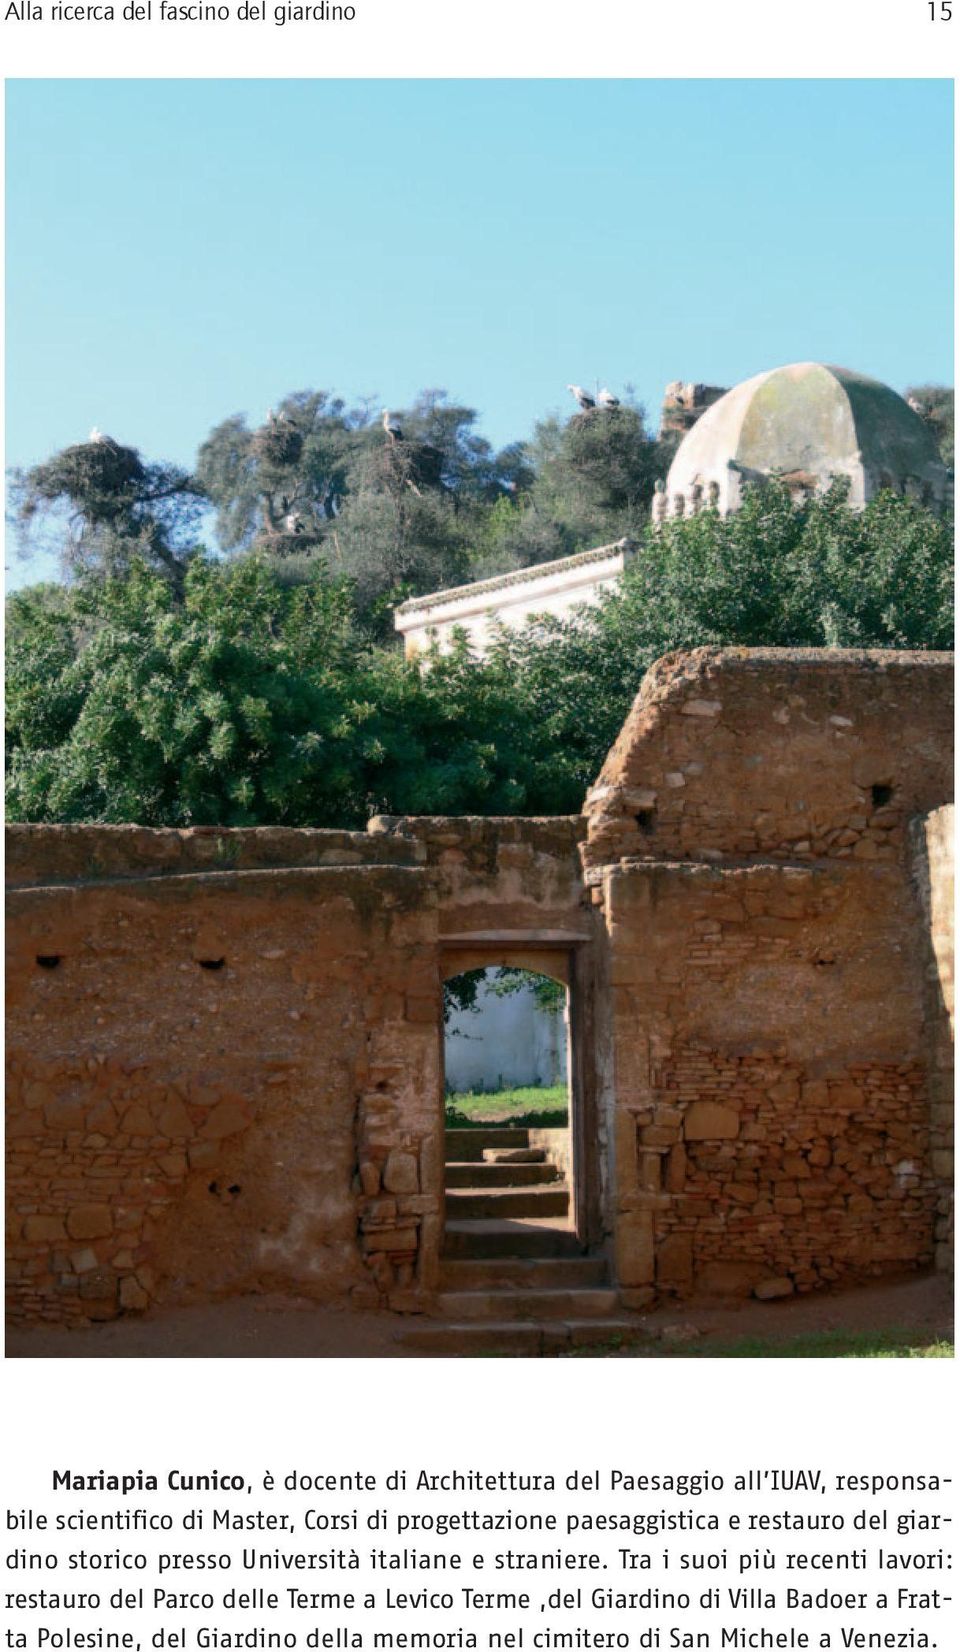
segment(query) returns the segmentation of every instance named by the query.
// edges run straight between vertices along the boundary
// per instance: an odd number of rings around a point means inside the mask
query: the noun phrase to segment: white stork
[[[114,447],[118,445],[112,438],[102,432],[95,426],[91,430],[87,441],[92,444],[103,445]]]
[[[391,442],[403,441],[402,430],[398,421],[385,407],[382,411],[382,423],[384,431]]]
[[[606,387],[600,390],[597,399],[597,404],[603,408],[611,409],[621,406],[620,399],[611,393]]]
[[[583,411],[588,411],[594,409],[596,405],[596,400],[584,389],[578,385],[568,384],[567,388],[575,398]]]

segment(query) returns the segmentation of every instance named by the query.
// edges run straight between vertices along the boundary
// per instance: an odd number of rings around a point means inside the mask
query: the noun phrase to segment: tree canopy
[[[858,513],[848,507],[843,486],[797,507],[783,486],[750,488],[741,510],[725,519],[713,511],[644,532],[618,590],[575,621],[544,620],[502,635],[481,662],[465,643],[423,669],[377,641],[348,572],[326,556],[311,560],[298,583],[283,578],[283,558],[262,547],[224,561],[194,552],[176,582],[146,549],[69,586],[37,586],[13,596],[8,607],[8,806],[12,819],[187,824],[361,826],[374,813],[556,814],[578,811],[648,667],[663,652],[705,644],[949,648],[952,634],[952,545],[949,524],[917,503],[886,493]]]
[[[496,450],[479,430],[477,412],[438,389],[424,390],[408,408],[390,410],[403,439],[387,436],[371,396],[350,404],[329,390],[308,389],[287,394],[256,425],[237,412],[218,423],[201,444],[193,470],[147,459],[135,449],[98,434],[11,478],[13,515],[23,551],[58,548],[69,578],[111,579],[140,561],[168,582],[178,603],[185,600],[185,572],[196,555],[233,560],[256,555],[288,586],[313,582],[318,574],[350,581],[357,625],[373,639],[390,637],[392,608],[407,596],[560,557],[626,536],[639,538],[649,521],[654,484],[668,470],[676,439],[655,437],[629,388],[616,406],[541,419],[530,435]],[[926,384],[907,392],[911,402],[935,432],[947,463],[953,454],[953,392]]]
[[[358,622],[374,637],[389,634],[391,608],[406,597],[494,572],[550,559],[637,531],[648,516],[655,478],[670,457],[646,429],[643,410],[628,398],[615,409],[540,422],[529,440],[516,440],[497,452],[479,430],[477,412],[438,389],[424,390],[409,408],[392,410],[403,439],[389,439],[369,397],[351,405],[325,389],[289,393],[256,425],[238,412],[221,421],[202,442],[193,471],[146,460],[137,450],[101,436],[73,446],[13,478],[12,499],[22,549],[59,548],[68,577],[107,578],[124,573],[136,556],[169,582],[178,601],[184,600],[184,571],[201,546],[214,557],[264,557],[287,586],[311,581],[318,571],[351,580]]]
[[[182,592],[185,568],[198,548],[198,534],[205,491],[199,480],[174,464],[145,462],[137,450],[98,435],[87,442],[70,446],[25,472],[13,472],[10,491],[15,527],[25,553],[35,546],[38,536],[54,543],[69,576],[121,575],[138,560],[161,571],[178,594]]]

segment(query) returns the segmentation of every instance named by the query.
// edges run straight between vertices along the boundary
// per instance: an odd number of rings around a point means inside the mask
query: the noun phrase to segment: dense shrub
[[[8,806],[15,820],[359,826],[373,813],[563,813],[577,811],[651,661],[671,649],[710,644],[940,648],[952,643],[952,565],[950,525],[918,505],[886,493],[860,513],[849,510],[841,487],[799,508],[774,484],[751,491],[739,513],[725,519],[712,512],[646,534],[618,592],[573,622],[544,621],[501,636],[483,662],[474,660],[466,643],[423,669],[371,640],[356,618],[352,583],[316,567],[299,584],[284,582],[272,560],[252,554],[227,563],[196,556],[186,567],[182,591],[140,559],[119,575],[83,580],[72,588],[34,587],[12,598],[8,615]]]

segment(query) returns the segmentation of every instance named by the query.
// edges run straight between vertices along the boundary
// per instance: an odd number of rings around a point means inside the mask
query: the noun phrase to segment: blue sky
[[[809,357],[851,366],[903,388],[910,381],[952,382],[952,84],[942,81],[56,81],[7,82],[7,463],[28,464],[85,435],[94,423],[152,457],[190,462],[209,426],[237,410],[258,418],[287,391],[316,385],[402,407],[421,387],[440,386],[480,411],[482,429],[497,444],[524,435],[544,411],[571,408],[565,383],[633,384],[654,413],[668,379],[691,378],[729,385],[764,368]]]

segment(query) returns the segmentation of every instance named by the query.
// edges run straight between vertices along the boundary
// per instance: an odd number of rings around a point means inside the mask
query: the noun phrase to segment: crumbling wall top
[[[8,824],[6,835],[6,880],[8,888],[184,874],[330,866],[411,865],[425,860],[421,846],[409,836],[372,838],[363,832],[270,826],[247,828],[196,827],[190,828],[152,828],[136,825]]]
[[[685,860],[740,857],[897,859],[904,821],[952,798],[953,656],[945,653],[878,650],[704,648],[666,656],[652,666],[583,810],[590,824],[583,857],[589,874],[626,856],[674,856]]]

